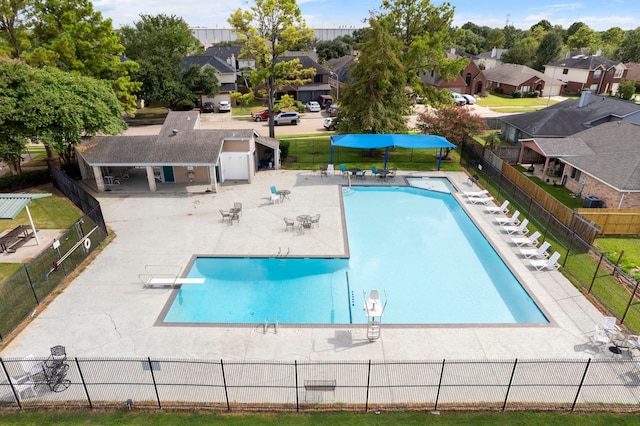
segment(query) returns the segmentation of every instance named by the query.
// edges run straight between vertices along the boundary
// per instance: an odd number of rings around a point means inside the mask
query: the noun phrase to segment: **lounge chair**
[[[315,224],[316,227],[319,227],[320,214],[316,214],[318,215],[313,216],[310,221],[311,226],[312,228]]]
[[[551,246],[550,242],[544,241],[540,247],[536,248],[520,248],[521,255],[522,253],[525,258],[530,258],[534,257],[543,259],[547,257],[547,251]]]
[[[603,330],[609,335],[617,336],[621,334],[622,332],[621,328],[617,325],[617,321],[616,317],[605,317],[604,319],[603,326]]]
[[[518,246],[537,246],[538,244],[538,240],[541,235],[540,232],[536,231],[528,237],[514,237],[512,238],[512,242],[516,244]]]
[[[469,201],[473,204],[483,204],[485,205],[490,202],[494,200],[495,199],[491,196],[487,197],[469,197]]]
[[[464,191],[462,194],[467,197],[471,198],[472,197],[481,198],[479,197],[484,197],[490,192],[487,190],[482,190],[480,191]]]
[[[528,233],[528,229],[526,227],[528,224],[528,219],[524,219],[520,224],[521,225],[513,226],[503,226],[503,229],[509,234],[516,234],[514,233],[524,234]]]
[[[507,206],[509,205],[509,201],[505,200],[501,206],[487,206],[486,209],[490,214],[503,213],[507,213],[508,211]]]
[[[591,339],[592,344],[595,346],[602,345],[606,345],[610,343],[610,339],[609,338],[603,330],[597,325],[595,327],[595,331]]]
[[[520,214],[519,210],[516,210],[512,215],[511,217],[500,217],[496,219],[497,223],[504,226],[507,225],[516,225],[520,223],[519,220],[519,214]]]
[[[291,228],[292,233],[293,232],[295,225],[295,223],[293,219],[290,219],[286,217],[284,219],[283,217],[285,224],[285,230],[288,230],[288,228]]]
[[[549,259],[534,259],[529,261],[530,263],[537,271],[541,271],[545,269],[553,270],[557,270],[560,266],[557,262],[560,257],[560,252],[554,252]]]

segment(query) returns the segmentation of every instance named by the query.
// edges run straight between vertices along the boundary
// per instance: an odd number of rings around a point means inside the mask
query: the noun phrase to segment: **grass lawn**
[[[492,93],[488,96],[477,100],[478,105],[489,108],[496,107],[532,107],[536,106],[541,107],[546,107],[549,100],[548,98],[512,98],[511,96],[501,95],[497,95]],[[558,102],[552,99],[549,105],[557,103]]]
[[[614,263],[616,263],[622,252],[623,256],[620,265],[623,270],[631,275],[636,279],[640,280],[640,238],[614,238],[605,237],[596,239],[594,246],[599,250],[605,254],[605,256]]]
[[[4,425],[40,425],[44,424],[67,425],[157,425],[214,425],[253,426],[268,425],[291,426],[306,425],[310,426],[323,425],[367,426],[372,425],[483,425],[556,425],[560,426],[587,425],[636,425],[638,421],[637,414],[594,413],[590,414],[543,412],[508,412],[504,413],[486,412],[461,412],[447,411],[436,414],[424,411],[407,412],[357,413],[344,412],[334,413],[326,413],[318,412],[305,414],[287,413],[259,414],[231,414],[184,412],[141,412],[136,410],[105,412],[96,411],[76,412],[41,411],[24,411],[0,413],[0,422]]]

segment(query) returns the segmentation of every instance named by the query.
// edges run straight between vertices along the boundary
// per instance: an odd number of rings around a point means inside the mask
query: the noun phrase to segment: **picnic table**
[[[21,246],[28,241],[30,235],[27,228],[22,225],[19,225],[0,238],[0,252],[8,251],[9,252],[15,252],[15,248],[16,249]]]

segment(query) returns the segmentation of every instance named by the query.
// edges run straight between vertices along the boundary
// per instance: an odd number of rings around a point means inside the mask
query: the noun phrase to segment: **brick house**
[[[614,95],[617,93],[619,84],[625,78],[627,69],[623,63],[592,55],[578,55],[562,60],[550,63],[545,65],[545,76],[554,80],[561,80],[563,84],[559,85],[553,87],[551,95],[559,95],[562,91],[572,94],[578,94],[585,90],[589,90],[595,94],[601,94]]]
[[[486,90],[494,91],[500,90],[507,95],[512,95],[515,91],[519,91],[524,95],[529,92],[534,91],[538,91],[541,95],[544,91],[545,84],[551,80],[543,74],[533,69],[523,65],[513,64],[502,64],[489,69],[485,69],[482,73],[486,81]]]
[[[444,80],[438,73],[433,70],[425,72],[420,72],[419,76],[425,84],[441,89],[448,89],[457,93],[483,96],[486,86],[485,78],[476,62],[476,57],[460,50],[452,49],[446,53],[447,59],[452,60],[458,59],[462,57],[469,59],[468,63],[463,70],[459,73],[451,80]]]

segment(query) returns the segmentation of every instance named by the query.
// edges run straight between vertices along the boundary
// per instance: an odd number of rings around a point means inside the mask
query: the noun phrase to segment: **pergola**
[[[333,150],[334,146],[367,149],[372,149],[385,148],[384,167],[386,169],[388,157],[388,149],[391,147],[431,149],[440,149],[440,153],[438,161],[438,170],[441,170],[442,148],[449,148],[456,149],[456,146],[443,137],[434,135],[388,134],[345,134],[331,136],[330,163],[333,164]]]
[[[29,202],[33,199],[48,197],[52,195],[51,193],[31,194],[24,193],[14,194],[4,193],[6,194],[0,194],[0,219],[5,220],[12,220],[24,209],[26,209],[27,214],[31,229],[37,245],[39,245],[39,241],[33,221],[28,206]]]

